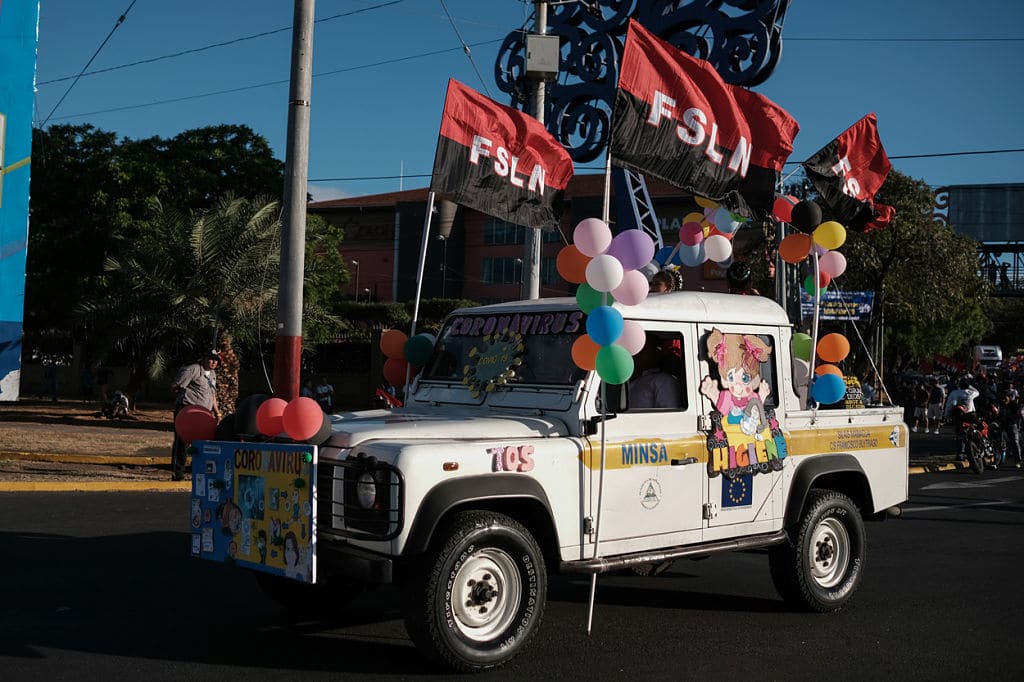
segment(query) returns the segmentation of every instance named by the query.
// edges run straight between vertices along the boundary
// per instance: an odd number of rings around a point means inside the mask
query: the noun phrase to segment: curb
[[[12,481],[0,481],[0,493],[5,492],[112,492],[127,491],[182,492],[191,490],[191,481],[54,481],[50,482]]]

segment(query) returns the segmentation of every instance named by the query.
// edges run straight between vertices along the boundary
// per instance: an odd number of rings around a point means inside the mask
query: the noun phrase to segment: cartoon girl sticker
[[[701,385],[701,393],[713,402],[717,411],[722,414],[727,423],[743,425],[746,411],[747,425],[743,432],[753,435],[748,429],[753,429],[763,424],[765,411],[763,405],[770,393],[770,387],[760,376],[760,365],[768,359],[772,349],[763,341],[754,335],[742,334],[725,334],[716,328],[708,335],[707,348],[709,358],[717,364],[720,376],[720,387],[711,376],[705,377]]]

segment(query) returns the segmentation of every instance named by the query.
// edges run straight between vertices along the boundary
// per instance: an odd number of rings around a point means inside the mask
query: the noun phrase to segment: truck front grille
[[[401,473],[394,467],[366,456],[350,457],[343,461],[321,460],[318,464],[317,487],[317,523],[319,532],[353,539],[374,540],[389,540],[397,536],[403,528],[404,487]],[[366,509],[359,503],[356,492],[357,482],[366,472],[373,476],[376,488],[376,501],[372,509]]]

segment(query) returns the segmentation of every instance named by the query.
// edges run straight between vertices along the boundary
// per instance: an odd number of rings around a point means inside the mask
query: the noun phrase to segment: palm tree
[[[139,236],[127,244],[122,256],[106,260],[105,269],[110,273],[107,297],[80,306],[79,313],[95,321],[102,321],[116,347],[131,359],[133,373],[129,390],[133,392],[145,381],[163,376],[170,360],[194,356],[208,348],[214,348],[227,333],[239,347],[256,350],[274,338],[280,247],[279,202],[265,198],[251,200],[226,196],[208,210],[195,215],[164,207],[157,199],[152,199],[152,219],[139,226]],[[339,260],[336,241],[331,248],[308,249],[306,279],[323,277],[323,272]],[[337,331],[341,323],[326,311],[315,295],[303,310],[308,323]],[[314,226],[312,243],[322,245],[324,234]],[[238,363],[234,363],[234,377],[223,377],[237,388]]]

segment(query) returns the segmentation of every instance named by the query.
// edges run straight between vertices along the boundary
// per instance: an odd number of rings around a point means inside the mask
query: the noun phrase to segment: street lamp
[[[351,260],[351,263],[356,267],[355,290],[355,299],[357,303],[359,299],[359,270],[360,264],[358,260]]]

